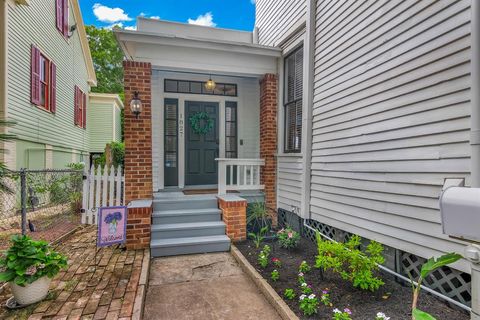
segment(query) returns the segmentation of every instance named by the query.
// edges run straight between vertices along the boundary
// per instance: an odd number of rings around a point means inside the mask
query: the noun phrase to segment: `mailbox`
[[[450,236],[472,241],[480,242],[480,188],[448,187],[442,193],[440,199],[440,206],[443,230],[444,233]]]

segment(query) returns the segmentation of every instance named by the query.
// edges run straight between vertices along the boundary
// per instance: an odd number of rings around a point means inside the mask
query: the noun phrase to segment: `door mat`
[[[215,189],[199,189],[197,190],[183,190],[184,195],[195,195],[212,194],[217,194],[219,190]],[[227,191],[227,193],[238,193],[238,192],[233,190],[231,191]]]

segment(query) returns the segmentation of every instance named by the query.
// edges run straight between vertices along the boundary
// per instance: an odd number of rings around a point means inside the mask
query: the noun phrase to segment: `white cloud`
[[[123,29],[128,30],[137,30],[137,26],[135,25],[131,26],[127,26]]]
[[[153,19],[160,20],[160,16],[151,16],[150,19]]]
[[[95,3],[93,6],[93,12],[99,21],[112,24],[122,21],[131,21],[132,19],[125,13],[123,9],[116,7],[118,8],[111,8],[103,5],[99,3]]]
[[[199,25],[204,26],[215,27],[217,23],[213,22],[213,16],[211,12],[208,12],[203,15],[199,15],[196,19],[193,19],[189,18],[188,21],[189,24]]]

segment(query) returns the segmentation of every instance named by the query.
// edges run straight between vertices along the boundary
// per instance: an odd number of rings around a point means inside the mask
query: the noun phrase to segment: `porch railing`
[[[215,160],[218,162],[218,194],[225,194],[230,190],[260,190],[264,189],[264,185],[261,184],[260,175],[261,167],[265,165],[265,159],[245,159],[223,158],[219,158]]]

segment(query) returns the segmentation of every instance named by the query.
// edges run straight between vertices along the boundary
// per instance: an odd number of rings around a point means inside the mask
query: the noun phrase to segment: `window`
[[[85,129],[86,127],[86,94],[77,86],[75,86],[74,101],[74,124],[77,126]]]
[[[237,102],[226,102],[225,109],[225,129],[226,133],[225,142],[226,142],[225,149],[225,154],[226,158],[237,158]]]
[[[189,81],[179,80],[165,79],[164,86],[164,92],[177,93],[200,94],[208,95],[231,96],[237,96],[237,85],[235,84],[216,83],[216,88],[212,91],[207,90],[204,85],[204,82],[196,81]]]
[[[55,0],[56,2],[56,26],[59,31],[64,37],[68,37],[69,31],[69,15],[68,0]]]
[[[288,56],[285,59],[284,70],[285,74],[284,87],[284,106],[285,128],[285,142],[284,149],[286,153],[301,152],[302,126],[302,109],[303,87],[303,47],[300,47]]]
[[[53,113],[56,111],[56,65],[51,61],[34,46],[32,46],[31,53],[31,69],[30,67],[31,75],[31,103]]]

